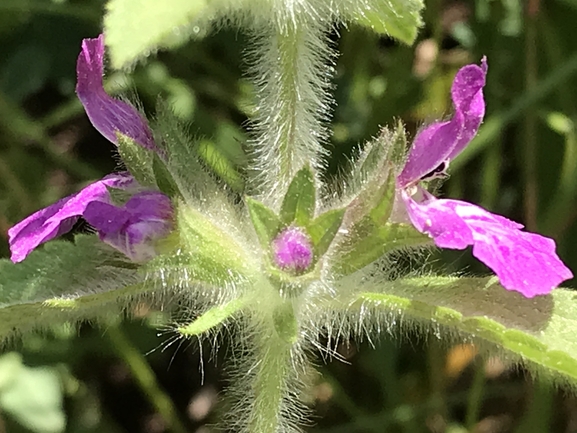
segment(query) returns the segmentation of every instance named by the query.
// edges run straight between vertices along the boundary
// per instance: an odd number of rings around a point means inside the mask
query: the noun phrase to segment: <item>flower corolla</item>
[[[71,230],[78,219],[82,217],[95,228],[101,240],[122,252],[134,261],[140,262],[152,258],[155,254],[155,241],[167,235],[171,229],[173,209],[170,198],[160,192],[142,187],[128,172],[110,174],[87,186],[78,192],[62,199],[51,205],[34,213],[8,230],[12,262],[20,262],[38,246]],[[119,134],[150,150],[157,151],[150,128],[142,115],[131,105],[108,95],[103,88],[103,74],[104,40],[102,35],[95,39],[84,39],[77,63],[77,82],[76,91],[93,126],[110,141],[117,145]],[[131,197],[120,206],[115,203],[111,194],[112,190],[120,190]]]
[[[414,139],[404,167],[397,178],[397,200],[413,225],[417,230],[431,237],[438,247],[460,250],[472,245],[473,255],[495,272],[504,288],[522,293],[526,297],[547,294],[562,282],[573,277],[572,272],[564,265],[555,252],[555,242],[549,238],[521,230],[523,226],[506,218],[491,213],[478,206],[464,201],[436,198],[420,184],[445,172],[450,163],[467,145],[475,136],[484,117],[485,107],[483,92],[487,70],[486,58],[482,59],[481,65],[466,65],[458,71],[452,84],[451,95],[455,112],[450,120],[434,123],[421,130]]]

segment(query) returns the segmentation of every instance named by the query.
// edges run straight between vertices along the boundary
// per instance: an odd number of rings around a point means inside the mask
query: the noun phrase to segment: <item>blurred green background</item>
[[[331,160],[327,177],[333,177],[359,144],[378,133],[380,127],[402,118],[412,136],[425,123],[451,114],[449,91],[453,75],[460,66],[488,57],[489,72],[485,95],[488,114],[477,138],[452,166],[441,193],[447,197],[462,198],[524,223],[528,228],[557,239],[561,258],[577,272],[577,0],[498,0],[454,1],[430,0],[426,1],[425,24],[416,43],[410,48],[353,26],[341,27],[331,35],[340,52],[337,67]],[[216,355],[209,343],[174,341],[171,333],[161,331],[169,318],[143,304],[132,310],[133,321],[119,321],[104,328],[59,326],[38,335],[28,335],[7,345],[0,357],[0,432],[76,433],[101,432],[122,433],[211,432],[221,410],[216,403],[226,384],[224,365],[226,342]],[[491,356],[479,357],[474,346],[440,343],[434,336],[398,334],[378,342],[343,343],[340,350],[343,360],[324,365],[311,395],[303,396],[318,413],[308,430],[320,433],[355,432],[577,432],[577,401],[574,396],[554,389],[541,380],[531,381],[523,370]],[[82,38],[95,37],[100,31],[104,7],[102,0],[0,0],[0,256],[8,256],[7,229],[23,217],[117,168],[116,149],[92,128],[74,94],[76,60]],[[108,71],[107,88],[132,98],[136,94],[151,117],[158,97],[167,99],[195,136],[202,138],[201,155],[239,193],[244,186],[239,173],[246,162],[243,126],[252,95],[241,58],[247,42],[241,31],[231,30],[210,34],[147,59],[130,74]],[[435,253],[429,267],[454,272],[488,273],[485,267],[471,259],[469,251]]]

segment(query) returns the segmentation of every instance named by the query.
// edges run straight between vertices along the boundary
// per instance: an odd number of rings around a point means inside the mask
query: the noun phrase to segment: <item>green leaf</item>
[[[12,352],[0,357],[0,376],[6,373],[10,374],[10,380],[4,383],[0,389],[0,408],[25,427],[36,433],[59,433],[65,430],[65,417],[63,407],[62,387],[57,369],[46,367],[29,367],[24,365],[19,354]]]
[[[94,318],[115,318],[122,313],[122,306],[128,303],[129,298],[153,289],[152,285],[140,286],[144,278],[127,258],[104,244],[95,236],[77,236],[74,243],[63,241],[52,241],[35,251],[23,262],[15,264],[5,260],[0,260],[0,340],[14,334],[19,334],[33,329],[63,322]]]
[[[346,209],[336,209],[325,212],[313,220],[307,228],[307,231],[310,236],[314,246],[316,257],[320,257],[327,251],[338,231],[345,215]]]
[[[316,191],[314,183],[314,177],[310,168],[306,167],[297,172],[290,184],[283,201],[280,213],[281,222],[285,225],[289,225],[295,222],[299,226],[307,226],[314,214],[316,202]]]
[[[245,298],[239,298],[218,306],[210,308],[209,310],[202,314],[190,323],[179,327],[175,331],[186,337],[198,336],[208,331],[218,325],[224,322],[238,311],[245,306],[246,302]]]
[[[253,225],[258,236],[262,246],[267,250],[270,248],[270,244],[279,232],[282,225],[278,217],[275,212],[260,202],[249,197],[246,197],[246,202]]]
[[[385,313],[389,322],[394,322],[396,317],[400,319],[411,329],[420,329],[429,325],[438,337],[447,336],[453,338],[458,335],[479,344],[499,349],[508,357],[527,365],[534,372],[561,382],[577,386],[577,292],[566,289],[556,289],[548,296],[539,296],[529,299],[516,292],[506,290],[498,284],[495,277],[476,278],[423,277],[382,283],[370,282],[360,289],[360,295],[354,295],[356,301],[355,307],[367,312],[369,308]],[[355,301],[350,299],[343,299],[344,305]]]
[[[345,18],[365,27],[367,27],[380,34],[392,37],[410,45],[415,41],[419,29],[422,25],[421,12],[425,3],[421,0],[391,0],[386,2],[378,0],[372,0],[365,2],[356,2],[351,6],[342,10]]]
[[[124,68],[134,63],[137,59],[147,56],[153,51],[159,48],[169,37],[184,31],[185,27],[201,15],[207,8],[209,0],[167,0],[160,2],[156,0],[110,0],[107,4],[107,13],[104,19],[105,37],[106,43],[109,48],[113,68]]]
[[[347,239],[339,246],[342,254],[336,253],[333,266],[335,271],[342,275],[346,275],[354,272],[372,263],[387,253],[407,247],[430,244],[431,241],[429,237],[417,231],[413,226],[406,224],[387,224],[383,226],[377,225],[368,218],[358,224],[350,231]]]
[[[372,207],[369,212],[370,219],[377,225],[383,225],[388,221],[392,211],[394,203],[396,191],[396,179],[393,170],[389,170],[388,174],[383,183],[375,187],[372,192],[369,188],[367,191],[367,195],[373,197],[367,197],[367,202],[372,203]],[[360,199],[364,199],[363,194],[361,194]]]
[[[138,182],[143,186],[156,187],[154,176],[152,163],[153,163],[154,152],[145,148],[138,144],[128,137],[121,134],[117,134],[118,138],[118,150],[123,161],[127,169]]]

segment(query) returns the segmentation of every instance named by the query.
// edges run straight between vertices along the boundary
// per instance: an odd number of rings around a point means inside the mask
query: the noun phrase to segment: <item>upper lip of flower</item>
[[[485,78],[487,71],[487,59],[483,58],[480,66],[472,64],[461,68],[457,73],[452,85],[451,94],[455,112],[450,120],[442,122],[436,122],[422,129],[415,138],[408,155],[406,163],[397,180],[399,187],[403,188],[413,183],[418,183],[422,177],[433,171],[444,162],[448,163],[459,154],[476,134],[484,116],[485,108],[482,91],[485,84]]]
[[[103,84],[104,36],[100,35],[97,39],[84,39],[82,43],[82,49],[77,61],[77,77],[76,92],[93,126],[106,138],[114,144],[118,143],[117,134],[119,133],[128,137],[138,144],[150,150],[158,150],[153,138],[152,132],[142,114],[133,106],[121,100],[112,97],[105,92]]]

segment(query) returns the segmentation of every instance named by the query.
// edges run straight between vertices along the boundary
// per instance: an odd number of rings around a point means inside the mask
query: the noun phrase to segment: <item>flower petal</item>
[[[501,216],[490,213],[475,205],[457,200],[436,199],[429,194],[426,201],[418,203],[405,193],[403,197],[412,223],[420,231],[432,237],[436,245],[442,248],[463,249],[469,245],[473,245],[473,255],[494,271],[505,289],[517,291],[529,298],[538,295],[547,294],[562,282],[573,277],[571,271],[564,265],[555,252],[555,243],[552,239],[520,230],[523,226]]]
[[[157,149],[153,139],[152,133],[146,121],[136,108],[126,102],[113,98],[106,93],[103,87],[103,73],[104,39],[102,35],[95,39],[84,39],[82,43],[82,50],[77,61],[77,77],[76,92],[93,126],[106,138],[113,143],[117,144],[117,132],[125,135],[144,147],[153,150]]]
[[[42,243],[55,238],[69,231],[91,202],[96,201],[109,201],[108,187],[125,189],[135,185],[135,181],[130,175],[123,173],[109,175],[100,180],[89,185],[77,193],[64,198],[54,204],[31,215],[8,230],[9,242],[11,253],[11,260],[16,263],[24,260],[29,253]]]
[[[107,202],[96,201],[89,204],[84,213],[84,218],[97,229],[101,240],[105,242],[124,253],[134,261],[139,262],[148,260],[156,255],[155,246],[155,241],[166,236],[172,228],[173,209],[170,199],[162,193],[154,191],[145,191],[136,194],[129,199],[124,206],[119,207]]]
[[[485,108],[482,90],[484,86],[487,69],[486,59],[484,57],[480,66],[471,64],[463,67],[457,73],[453,82],[451,93],[455,112],[451,120],[444,122],[436,122],[426,127],[417,134],[410,150],[406,164],[398,178],[399,187],[406,187],[437,168],[442,162],[454,159],[466,146],[476,134],[484,116]]]

